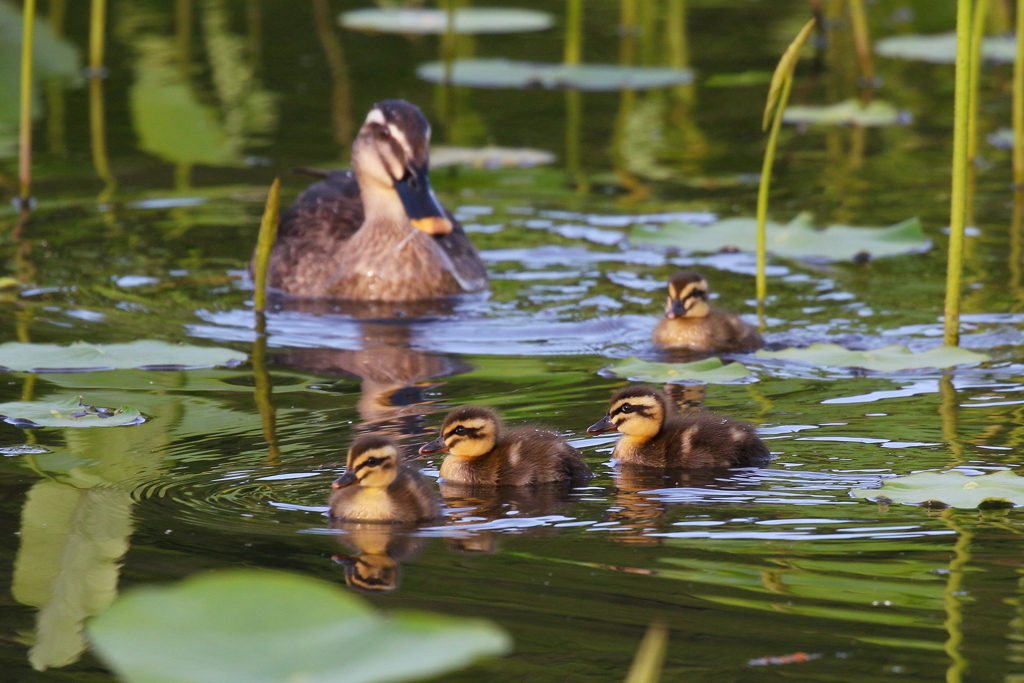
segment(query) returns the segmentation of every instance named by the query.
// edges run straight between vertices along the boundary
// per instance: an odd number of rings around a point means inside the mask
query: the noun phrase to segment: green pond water
[[[692,254],[624,241],[679,214],[753,215],[764,135],[759,129],[768,73],[809,12],[801,0],[638,1],[640,31],[619,31],[619,2],[586,1],[582,52],[585,62],[689,65],[695,83],[657,91],[564,93],[560,91],[445,88],[416,78],[415,66],[440,58],[440,38],[359,33],[340,29],[334,17],[361,2],[115,1],[111,4],[106,78],[100,92],[72,79],[44,78],[37,99],[35,211],[24,226],[10,204],[18,171],[13,147],[16,52],[0,52],[0,277],[21,283],[0,291],[0,342],[121,342],[144,339],[226,347],[252,354],[256,338],[246,271],[269,182],[281,173],[288,202],[309,182],[289,168],[343,166],[346,141],[376,100],[402,96],[420,105],[434,123],[435,143],[535,148],[554,153],[554,164],[527,168],[434,170],[438,197],[456,211],[489,266],[493,291],[431,315],[395,321],[358,321],[331,307],[274,309],[267,318],[266,363],[185,372],[119,371],[71,374],[0,374],[0,401],[69,399],[142,411],[144,424],[104,429],[22,429],[0,421],[0,681],[110,681],[113,677],[85,647],[80,627],[126,588],[219,568],[260,567],[289,570],[346,585],[344,555],[400,572],[396,589],[367,597],[382,609],[412,608],[493,619],[514,637],[515,652],[443,678],[452,681],[621,681],[647,624],[662,618],[672,629],[664,681],[1024,681],[1024,513],[1018,509],[952,510],[862,502],[848,491],[879,486],[883,477],[954,467],[971,475],[1019,466],[1024,443],[1024,284],[1021,277],[1023,229],[1014,229],[1009,154],[984,139],[1010,122],[1010,66],[989,65],[983,75],[975,226],[965,252],[964,346],[989,353],[990,361],[960,370],[884,374],[821,368],[740,356],[756,381],[686,389],[678,398],[758,425],[775,458],[767,469],[645,478],[617,470],[609,460],[613,439],[585,435],[621,381],[598,372],[626,355],[662,360],[649,343],[668,277],[682,266],[700,268],[726,307],[754,317],[753,258],[747,253]],[[885,226],[918,216],[932,249],[866,263],[770,260],[766,340],[774,348],[829,341],[860,349],[899,343],[921,351],[941,342],[953,87],[952,66],[878,58],[879,98],[904,112],[894,127],[784,127],[773,186],[772,217],[784,222],[807,210],[822,224]],[[496,498],[448,495],[445,523],[410,532],[332,530],[323,506],[351,438],[373,430],[391,434],[411,450],[432,437],[446,409],[468,401],[495,405],[510,422],[543,420],[579,446],[597,476],[583,489],[506,491]],[[831,21],[828,46],[801,62],[792,103],[821,106],[860,95],[848,20]],[[552,12],[556,27],[536,33],[461,37],[451,49],[457,56],[562,61],[564,3],[518,0],[511,5]],[[954,2],[882,0],[868,4],[872,36],[952,30]],[[87,6],[68,3],[64,41],[82,54],[87,43]],[[80,73],[68,46],[51,48],[49,73]],[[685,44],[670,41],[669,9],[685,7]],[[89,123],[99,96],[105,106],[102,131]],[[275,417],[277,450],[267,444]],[[107,174],[96,142],[106,143]]]

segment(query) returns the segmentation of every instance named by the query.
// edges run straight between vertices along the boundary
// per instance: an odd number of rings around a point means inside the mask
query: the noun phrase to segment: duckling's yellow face
[[[429,157],[430,126],[420,110],[410,103],[400,100],[389,100],[377,103],[369,113],[357,136],[352,149],[352,160],[367,211],[380,210],[387,206],[388,210],[405,212],[412,227],[431,235],[443,235],[452,232],[453,226],[440,205],[430,186],[428,171]]]
[[[394,444],[389,441],[366,443],[362,439],[355,442],[349,452],[345,474],[333,483],[333,488],[338,489],[357,484],[367,488],[383,488],[388,486],[395,480],[398,470],[398,451]]]
[[[665,406],[656,394],[654,392],[613,398],[605,418],[588,428],[588,433],[595,434],[615,430],[627,436],[646,440],[654,437],[661,430],[665,417]]]
[[[665,315],[670,319],[681,317],[705,317],[710,311],[707,301],[709,290],[707,281],[695,273],[683,273],[673,278],[668,285],[668,295],[665,307]]]
[[[458,457],[473,458],[485,455],[494,448],[500,427],[497,416],[488,409],[468,406],[448,414],[442,426],[440,437],[420,448],[419,452],[423,455],[446,451]]]

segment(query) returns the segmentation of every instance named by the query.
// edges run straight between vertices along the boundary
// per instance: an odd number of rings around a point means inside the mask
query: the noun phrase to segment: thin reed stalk
[[[980,89],[981,67],[983,62],[982,46],[989,14],[990,0],[975,0],[971,33],[969,102],[968,115],[968,147],[967,156],[968,162],[967,171],[968,175],[965,198],[965,225],[975,224],[974,203],[978,154],[978,114],[980,107]]]
[[[964,232],[967,188],[969,101],[971,50],[972,0],[957,0],[957,48],[955,74],[954,138],[953,147],[950,234],[947,267],[946,290],[944,313],[944,340],[946,345],[955,346],[959,344],[959,322]]]
[[[867,17],[863,0],[849,0],[849,5],[854,42],[864,86],[865,98],[869,97],[875,83],[875,76]]]
[[[627,676],[625,683],[658,683],[662,670],[668,642],[668,631],[664,622],[655,621],[649,627],[639,647]]]
[[[582,50],[583,0],[567,0],[566,21],[566,32],[563,61],[567,65],[575,66],[581,64]]]
[[[1021,37],[1016,42],[1016,49],[1013,78],[1012,99],[1013,104],[1012,111],[1014,137],[1013,148],[1013,176],[1015,186],[1020,190],[1024,185],[1024,0],[1017,0],[1016,21],[1016,36]]]
[[[768,95],[762,125],[765,130],[771,121],[771,129],[763,163],[757,202],[757,252],[756,297],[759,302],[763,302],[767,295],[766,264],[766,227],[771,176],[780,128],[792,85],[795,68],[800,52],[816,23],[816,19],[812,18],[804,26],[782,56],[773,76]]]
[[[32,126],[33,37],[36,0],[25,0],[23,11],[22,53],[21,58],[20,81],[19,142],[19,194],[22,211],[28,208],[31,190]]]
[[[111,198],[116,188],[116,179],[110,169],[105,136],[105,103],[103,90],[105,43],[106,11],[106,0],[92,0],[90,12],[89,49],[89,107],[92,156],[96,172],[105,183],[105,187],[98,198],[99,204],[106,204]]]
[[[280,459],[280,450],[276,433],[276,410],[272,398],[273,386],[267,366],[266,356],[267,348],[266,319],[262,310],[257,310],[256,330],[257,334],[252,353],[251,360],[255,379],[254,398],[261,420],[261,430],[268,448],[268,462],[277,463]]]
[[[254,308],[259,314],[264,311],[266,303],[267,274],[270,255],[276,239],[279,220],[280,194],[280,177],[276,177],[271,185],[261,222],[258,237],[253,274],[255,291],[254,296]]]

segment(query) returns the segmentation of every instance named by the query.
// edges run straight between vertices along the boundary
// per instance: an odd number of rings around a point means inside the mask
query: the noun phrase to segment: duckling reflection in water
[[[398,445],[391,439],[377,434],[358,438],[349,449],[345,474],[332,484],[334,490],[328,502],[331,517],[352,521],[397,522],[413,522],[431,520],[440,517],[440,507],[437,493],[419,472],[400,462]]]
[[[674,275],[668,285],[668,295],[665,307],[665,316],[656,327],[653,333],[653,342],[663,349],[677,349],[700,353],[717,351],[724,352],[754,350],[763,346],[763,340],[757,330],[732,313],[710,306],[707,300],[709,291],[707,281],[699,273],[688,271]]]
[[[611,400],[605,417],[587,429],[587,434],[599,434],[616,429],[623,435],[615,445],[613,456],[623,464],[653,467],[717,468],[763,466],[770,460],[769,452],[750,424],[702,412],[676,413],[671,403],[663,393],[642,385],[632,385],[619,390]]]
[[[334,555],[332,559],[344,567],[346,583],[350,588],[364,592],[377,593],[393,591],[398,587],[400,576],[400,562],[411,558],[422,549],[425,539],[411,535],[417,528],[413,525],[345,522],[337,519],[332,521],[332,526],[346,533],[338,539],[357,552],[353,554]]]
[[[441,477],[445,482],[480,485],[519,486],[569,480],[587,479],[592,475],[579,452],[554,432],[535,427],[523,427],[505,431],[497,413],[489,408],[477,406],[465,406],[447,414],[441,428],[440,436],[418,449],[421,455],[448,452],[440,468]]]
[[[282,214],[277,237],[268,266],[268,286],[284,294],[304,298],[325,298],[391,302],[437,298],[460,293],[481,291],[487,287],[486,268],[460,225],[439,203],[430,186],[428,174],[430,126],[419,108],[400,99],[377,102],[362,126],[352,147],[353,172],[332,172],[303,192],[292,206]]]

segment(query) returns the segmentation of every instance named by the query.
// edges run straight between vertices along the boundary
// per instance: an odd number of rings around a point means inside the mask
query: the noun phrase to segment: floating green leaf
[[[848,260],[863,254],[878,258],[925,251],[931,247],[931,241],[925,238],[919,220],[912,218],[887,228],[877,228],[834,225],[819,230],[813,227],[811,214],[804,212],[785,225],[772,222],[767,223],[767,251],[781,257],[832,260]],[[659,228],[652,226],[634,226],[629,239],[634,243],[678,248],[686,251],[712,253],[728,248],[738,248],[744,251],[754,251],[756,236],[756,220],[752,218],[730,218],[708,226],[702,226],[680,222],[670,222]]]
[[[813,344],[805,348],[789,348],[778,351],[758,350],[755,355],[762,358],[769,358],[837,368],[853,367],[882,372],[895,372],[905,370],[927,368],[947,368],[960,365],[975,364],[988,360],[988,356],[958,347],[948,346],[935,347],[922,352],[914,353],[905,346],[893,345],[865,351],[850,350],[836,344]]]
[[[141,340],[122,344],[97,345],[80,342],[67,346],[13,342],[0,344],[0,369],[21,372],[49,373],[109,370],[118,369],[183,370],[222,366],[233,367],[247,360],[247,354],[224,348],[171,344],[159,341]]]
[[[482,656],[508,652],[510,640],[501,630],[487,622],[409,612],[392,612],[386,619],[360,599],[327,582],[295,574],[242,570],[203,574],[169,587],[146,587],[126,593],[109,610],[92,621],[87,632],[96,652],[127,683],[294,683],[300,681],[366,683],[428,678],[468,664]]]
[[[956,32],[929,35],[901,35],[885,38],[875,43],[875,52],[884,57],[942,64],[954,64],[956,56]],[[995,62],[1012,63],[1015,58],[1015,39],[1011,36],[994,36],[984,38],[982,45],[982,59]]]
[[[346,12],[339,18],[341,25],[352,30],[407,34],[445,34],[448,28],[448,13],[443,9],[367,8]],[[509,33],[540,31],[550,28],[553,24],[552,15],[543,12],[518,9],[461,8],[454,11],[454,33],[461,34]]]
[[[575,65],[534,63],[501,59],[462,59],[452,62],[451,81],[452,85],[485,88],[536,89],[575,89],[587,91],[616,91],[624,89],[637,90],[668,87],[692,82],[694,74],[690,70],[665,67],[629,67],[616,65],[592,64]],[[446,64],[432,61],[417,68],[417,74],[421,79],[440,84],[447,82]]]
[[[549,151],[524,148],[511,148],[494,146],[478,147],[465,147],[440,145],[432,147],[430,153],[430,165],[434,168],[456,166],[490,169],[508,167],[520,167],[525,168],[554,163],[555,156]]]
[[[904,123],[907,119],[894,104],[880,100],[874,100],[866,106],[860,100],[851,99],[825,106],[810,106],[796,105],[787,107],[783,115],[783,122],[790,124],[835,126],[842,125],[851,125],[868,127],[889,126]]]
[[[879,489],[855,489],[850,492],[853,497],[874,501],[888,501],[893,503],[910,504],[940,503],[954,508],[971,509],[979,507],[985,501],[1003,502],[1017,506],[1024,505],[1024,478],[1010,471],[1001,471],[972,477],[955,471],[945,472],[930,471],[886,479]]]
[[[114,408],[92,406],[83,403],[80,396],[60,400],[0,403],[0,419],[8,423],[21,428],[48,427],[76,428],[87,427],[112,427],[138,424],[145,421],[139,410],[125,406]]]
[[[658,383],[671,383],[692,380],[697,380],[709,383],[724,383],[739,380],[749,376],[749,371],[742,363],[734,362],[725,365],[717,356],[688,363],[662,363],[645,361],[633,356],[601,371],[634,381]]]

